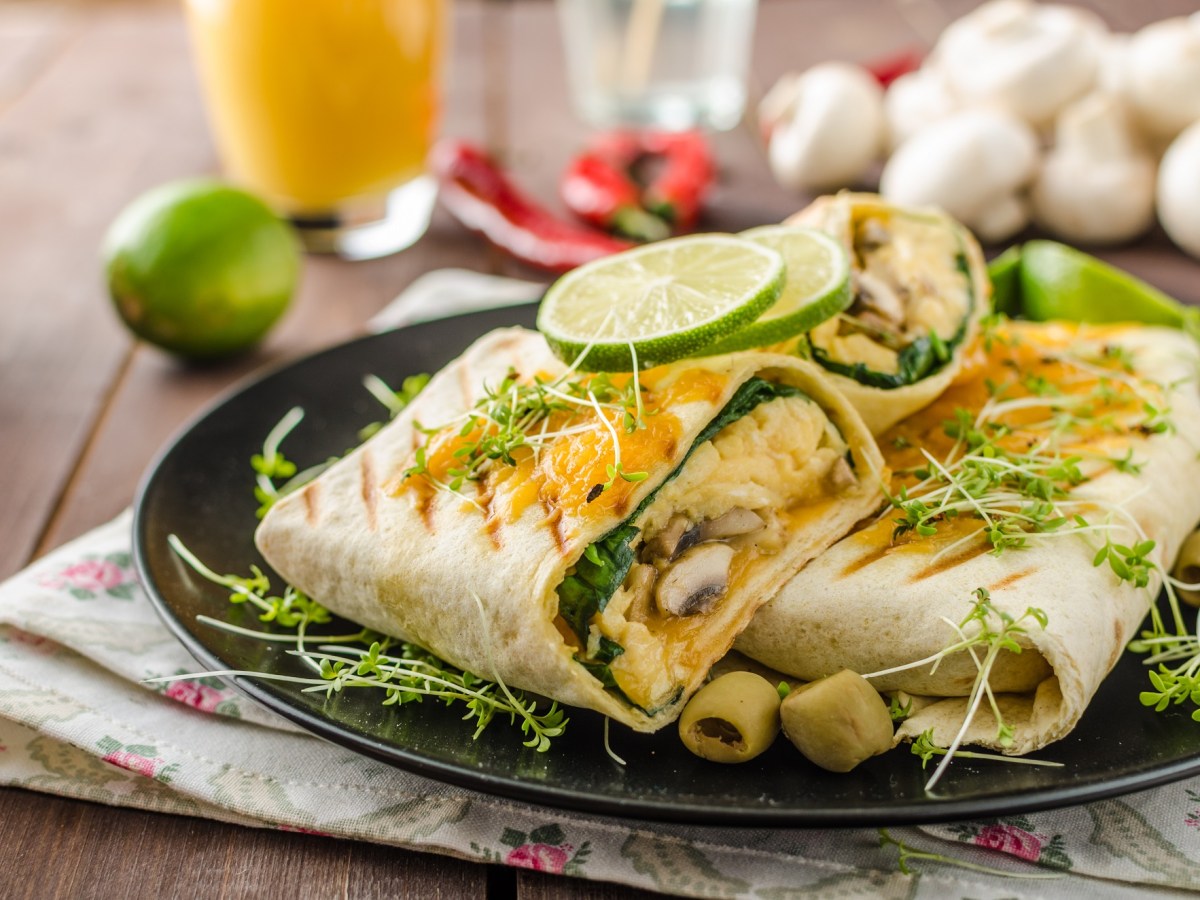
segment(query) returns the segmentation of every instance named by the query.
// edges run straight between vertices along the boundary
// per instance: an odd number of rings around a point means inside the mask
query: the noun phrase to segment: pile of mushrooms
[[[1136,238],[1153,224],[1155,212],[1169,236],[1184,250],[1200,258],[1200,13],[1158,21],[1131,35],[1112,33],[1096,15],[1079,8],[1021,0],[992,0],[947,27],[919,69],[899,77],[884,90],[867,69],[846,63],[824,63],[780,80],[758,108],[773,173],[783,185],[811,192],[864,184],[884,156],[879,192],[898,204],[940,206],[989,242],[1005,241],[1032,222],[1069,242],[1112,245]]]

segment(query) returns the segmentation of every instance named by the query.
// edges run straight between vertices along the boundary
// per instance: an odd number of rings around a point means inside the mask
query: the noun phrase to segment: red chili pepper
[[[671,230],[664,220],[642,208],[639,187],[628,174],[615,166],[610,160],[592,153],[584,153],[573,160],[564,173],[560,183],[560,193],[565,205],[585,221],[600,228],[611,230],[639,241],[658,240],[669,236]]]
[[[695,131],[678,133],[651,133],[644,136],[644,145],[648,154],[664,159],[665,165],[643,192],[645,206],[681,229],[690,228],[696,220],[702,203],[715,176],[715,166],[707,142],[701,134]]]
[[[653,240],[666,235],[668,224],[685,230],[694,223],[705,194],[713,178],[714,168],[707,142],[700,133],[633,132],[620,131],[603,134],[593,139],[587,151],[573,161],[564,174],[560,186],[560,193],[565,204],[580,217],[596,225],[643,240]],[[644,187],[638,183],[634,173],[648,163],[658,167]]]
[[[864,68],[875,78],[882,87],[886,88],[900,77],[920,69],[923,59],[923,54],[916,50],[907,50],[902,52],[864,64]]]
[[[530,265],[556,272],[566,271],[583,263],[630,248],[632,244],[561,219],[523,193],[480,148],[460,140],[446,139],[434,146],[429,159],[430,168],[440,182],[440,201],[466,227],[483,235],[488,241]]]

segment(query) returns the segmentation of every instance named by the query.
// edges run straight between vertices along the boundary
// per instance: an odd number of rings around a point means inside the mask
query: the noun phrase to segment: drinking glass
[[[557,0],[569,80],[576,109],[583,119],[598,127],[633,126],[678,130],[701,127],[727,131],[739,124],[746,102],[746,85],[756,14],[756,0]]]
[[[387,255],[413,243],[427,228],[436,189],[424,165],[439,119],[439,82],[445,15],[443,0],[184,0],[210,122],[225,169],[232,179],[262,196],[296,225],[307,249],[358,259]]]

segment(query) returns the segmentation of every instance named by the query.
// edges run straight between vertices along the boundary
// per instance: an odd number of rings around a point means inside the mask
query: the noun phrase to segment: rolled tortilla
[[[932,656],[958,639],[953,627],[971,610],[972,591],[985,587],[995,607],[1017,618],[1031,606],[1046,612],[1045,630],[1027,618],[1021,654],[1002,652],[989,680],[1015,736],[1011,746],[1002,746],[986,701],[973,721],[968,740],[1018,755],[1035,750],[1068,734],[1146,616],[1161,581],[1155,571],[1146,589],[1118,579],[1108,564],[1092,564],[1105,539],[1130,547],[1148,539],[1156,543],[1149,559],[1165,570],[1200,516],[1200,401],[1196,381],[1198,346],[1178,331],[1135,326],[1087,327],[1061,324],[1015,323],[975,345],[954,385],[932,405],[899,425],[880,439],[887,461],[895,471],[891,494],[907,486],[913,499],[924,496],[910,467],[932,467],[922,448],[940,463],[954,456],[945,424],[967,409],[971,420],[1004,422],[1013,431],[999,439],[1017,451],[1053,447],[1089,477],[1054,502],[1064,516],[1079,514],[1092,524],[1113,523],[1112,532],[1075,533],[1074,522],[996,554],[980,530],[986,523],[971,509],[935,522],[936,534],[895,533],[903,514],[895,508],[834,545],[787,584],[738,639],[738,649],[765,664],[807,681],[847,668],[865,674],[882,672]],[[932,727],[936,744],[947,746],[962,725],[977,667],[966,653],[946,656],[933,672],[931,664],[870,679],[879,690],[901,690],[918,697],[917,712],[900,726],[898,738],[912,738]],[[1013,385],[998,400],[990,399],[988,382]],[[1063,413],[1086,415],[1089,425],[1067,426]],[[988,402],[995,414],[978,415]]]
[[[991,287],[983,255],[973,236],[962,226],[938,210],[899,207],[874,194],[842,193],[823,197],[787,220],[787,224],[817,228],[842,241],[851,257],[853,302],[843,313],[818,326],[809,336],[813,358],[831,373],[837,386],[860,412],[873,433],[877,435],[933,401],[951,383],[983,317],[990,312]]]
[[[340,615],[420,645],[459,667],[572,705],[592,708],[639,730],[652,731],[671,721],[757,609],[797,570],[879,505],[882,459],[861,418],[815,366],[792,356],[756,352],[682,362],[641,372],[644,427],[627,431],[620,406],[582,412],[545,421],[551,438],[536,452],[525,446],[484,467],[482,477],[449,490],[464,442],[465,414],[509,375],[553,381],[565,371],[536,332],[509,328],[486,335],[442,371],[400,416],[313,482],[272,507],[255,536],[265,558],[284,578]],[[614,471],[616,440],[624,473],[646,473],[644,480],[624,480]],[[425,472],[405,475],[419,459]],[[586,375],[569,380],[597,386]]]

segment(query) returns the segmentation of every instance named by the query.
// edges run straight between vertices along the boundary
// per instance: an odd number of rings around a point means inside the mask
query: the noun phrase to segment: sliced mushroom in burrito
[[[836,384],[858,409],[875,435],[934,400],[948,386],[959,366],[963,350],[977,332],[980,319],[990,311],[990,284],[979,245],[965,228],[938,211],[892,206],[876,195],[846,193],[820,198],[787,222],[824,230],[844,243],[851,256],[853,301],[846,311],[824,322],[808,335],[812,358],[835,376]]]
[[[536,333],[512,328],[487,335],[438,375],[404,413],[358,450],[270,510],[256,536],[263,554],[284,578],[341,615],[421,645],[457,666],[571,704],[595,709],[641,730],[653,730],[672,720],[756,610],[786,579],[878,505],[883,468],[879,452],[861,419],[816,366],[790,355],[750,353],[681,362],[631,375],[568,374]]]

